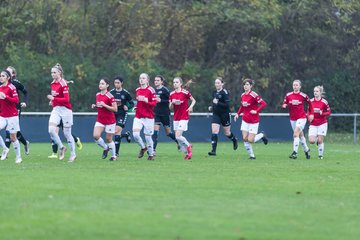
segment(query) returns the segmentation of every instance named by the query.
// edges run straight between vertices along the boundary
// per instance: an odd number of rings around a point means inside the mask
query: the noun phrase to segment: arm
[[[4,99],[9,102],[17,104],[19,102],[18,95],[13,93],[13,94],[12,96],[6,95],[4,93]],[[16,89],[15,92],[16,94]]]
[[[192,112],[193,110],[194,104],[195,106],[196,101],[193,97],[193,96],[190,97],[191,103],[188,109],[187,110],[187,111]]]
[[[134,105],[135,105],[133,100],[130,94],[128,92],[127,96],[128,104],[128,109],[130,109],[134,107]]]
[[[60,103],[69,103],[70,101],[70,96],[68,91],[68,87],[66,86],[62,88],[63,93],[63,97],[61,97],[53,96],[53,99],[49,99],[52,100],[53,102]]]
[[[22,102],[21,103],[22,107],[26,107],[26,106],[28,103],[28,92],[25,87],[21,82],[17,81],[17,87],[16,85],[17,90],[21,91],[23,93],[24,97],[24,101]]]
[[[258,114],[267,104],[262,98],[259,103],[259,105],[256,111]]]

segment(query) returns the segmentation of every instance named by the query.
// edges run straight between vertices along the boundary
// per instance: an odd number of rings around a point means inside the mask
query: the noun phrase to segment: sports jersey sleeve
[[[261,96],[257,96],[256,99],[259,105],[256,111],[259,112],[264,108],[267,104],[264,100],[259,97]]]
[[[311,105],[311,101],[309,97],[308,96],[307,94],[305,98],[305,99],[307,103],[308,107],[307,112],[313,114],[314,113],[312,103]]]
[[[27,105],[28,103],[28,92],[24,85],[21,82],[17,81],[16,88],[17,90],[22,92],[24,96],[24,101]]]
[[[53,102],[56,103],[64,103],[62,104],[69,103],[70,101],[70,96],[68,90],[68,86],[66,86],[62,87],[62,89],[63,97],[60,97],[54,96],[54,98]]]
[[[128,93],[127,92],[126,96],[128,104],[128,109],[132,109],[134,106],[135,105],[133,100],[130,94]]]
[[[220,101],[216,104],[219,106],[223,108],[228,108],[230,104],[230,101],[228,92],[225,92],[224,90],[223,101]]]
[[[16,91],[16,88],[15,88],[11,90],[11,94],[10,95],[6,95],[6,99],[5,100],[12,103],[17,103],[19,102],[18,95]]]
[[[157,102],[156,103],[156,98],[155,91],[150,91],[148,95],[148,100],[147,104],[154,107],[156,106]]]
[[[330,107],[328,103],[326,103],[325,106],[325,108],[323,112],[322,113],[323,116],[327,116],[331,115],[331,111]]]

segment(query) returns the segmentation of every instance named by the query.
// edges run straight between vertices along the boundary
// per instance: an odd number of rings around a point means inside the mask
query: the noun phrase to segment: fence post
[[[357,136],[356,137],[357,133],[357,113],[355,113],[354,116],[354,131],[353,129],[354,133],[354,144],[356,144],[356,140]]]

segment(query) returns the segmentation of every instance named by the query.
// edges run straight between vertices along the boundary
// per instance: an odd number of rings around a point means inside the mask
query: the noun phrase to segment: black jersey
[[[212,105],[213,113],[219,114],[228,113],[230,112],[230,103],[229,94],[227,90],[225,89],[223,89],[219,91],[215,90],[213,93],[213,99],[218,99],[218,103],[216,104],[213,103]]]
[[[124,107],[125,105],[130,109],[134,107],[134,103],[131,96],[127,90],[123,89],[119,91],[114,88],[109,92],[113,95],[118,106],[118,111],[114,115],[121,114],[128,112],[124,110]]]
[[[22,92],[24,96],[24,101],[21,102],[25,102],[27,105],[28,103],[28,93],[25,87],[20,81],[16,79],[12,79],[11,82],[15,87],[17,92],[18,96],[20,96],[19,93],[20,92]],[[20,102],[16,104],[17,109],[21,109],[20,101],[21,103],[20,99],[19,101]]]
[[[155,89],[155,93],[157,97],[160,97],[161,101],[157,103],[157,104],[154,110],[154,114],[160,116],[166,116],[170,115],[169,102],[170,91],[164,86],[160,87],[162,88],[157,88]]]

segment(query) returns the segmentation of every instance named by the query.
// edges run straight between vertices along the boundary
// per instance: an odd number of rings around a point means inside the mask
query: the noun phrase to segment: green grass
[[[183,155],[177,152],[174,144],[159,143],[157,159],[153,162],[142,159],[137,159],[138,145],[123,143],[121,157],[116,163],[100,159],[101,149],[95,144],[85,144],[84,149],[78,153],[76,164],[47,159],[50,148],[50,144],[31,144],[31,155],[23,157],[23,164],[15,165],[13,150],[7,160],[0,162],[1,195],[0,200],[0,239],[235,239],[239,240],[256,239],[357,239],[360,234],[359,224],[360,178],[359,145],[326,144],[325,160],[318,160],[316,146],[312,146],[312,160],[306,160],[302,152],[297,160],[290,160],[288,156],[292,150],[292,143],[271,143],[266,146],[259,144],[253,146],[258,160],[250,161],[242,145],[234,153],[229,142],[219,144],[217,157],[207,157],[210,144],[194,143],[194,158],[190,161],[183,161]]]

